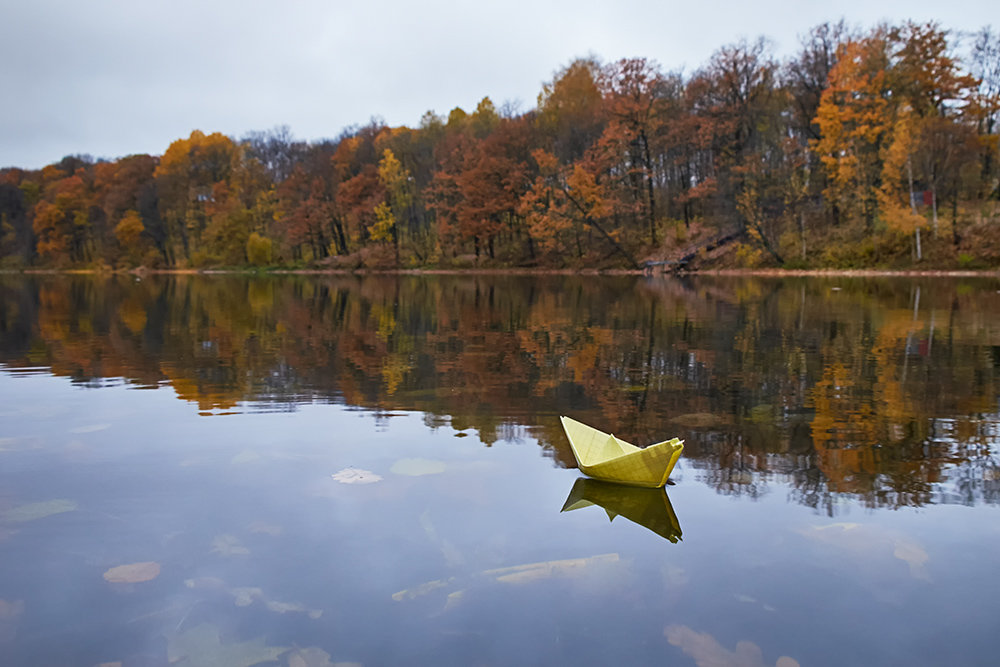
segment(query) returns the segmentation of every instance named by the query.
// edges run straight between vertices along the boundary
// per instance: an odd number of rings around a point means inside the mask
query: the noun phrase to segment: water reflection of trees
[[[844,493],[872,507],[999,501],[997,398],[1000,393],[1000,298],[995,284],[899,280],[736,280],[648,281],[631,278],[405,277],[240,278],[236,277],[94,278],[48,276],[32,279],[4,278],[0,312],[0,358],[9,366],[45,366],[82,384],[116,376],[146,387],[167,383],[205,414],[236,409],[292,410],[305,401],[336,401],[380,411],[420,410],[431,423],[476,430],[485,443],[535,437],[560,466],[573,462],[554,416],[570,413],[641,444],[677,434],[687,439],[686,468],[722,493],[755,497],[768,492],[772,481],[788,481],[795,500],[831,514]]]

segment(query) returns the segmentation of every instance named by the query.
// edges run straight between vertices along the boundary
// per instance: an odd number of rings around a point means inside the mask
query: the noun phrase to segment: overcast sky
[[[522,110],[533,108],[542,83],[575,57],[594,54],[604,62],[634,55],[655,59],[667,70],[696,70],[719,47],[745,37],[768,36],[780,57],[797,51],[798,37],[822,21],[844,19],[867,28],[880,21],[935,20],[951,30],[975,30],[989,23],[1000,24],[1000,10],[995,0],[816,1],[608,0],[509,0],[502,2],[363,0],[168,0],[3,0],[0,38],[0,166],[38,168],[74,153],[110,158],[136,153],[162,154],[170,143],[196,129],[235,136],[287,124],[296,138],[310,140],[337,136],[343,128],[379,116],[391,125],[416,126],[425,110],[445,114],[456,105],[471,110],[487,94],[498,107],[506,101],[520,101]]]

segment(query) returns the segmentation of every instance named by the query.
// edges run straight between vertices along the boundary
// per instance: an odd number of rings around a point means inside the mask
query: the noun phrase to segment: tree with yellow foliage
[[[409,216],[412,198],[409,172],[405,169],[390,149],[385,149],[378,165],[378,175],[385,192],[385,198],[374,207],[375,219],[368,229],[371,239],[378,241],[387,241],[393,244],[396,264],[399,265],[401,228],[404,228]]]

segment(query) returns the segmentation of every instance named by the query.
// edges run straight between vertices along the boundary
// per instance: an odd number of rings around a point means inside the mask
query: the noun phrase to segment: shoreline
[[[708,276],[749,277],[829,277],[833,278],[854,277],[933,277],[1000,278],[1000,269],[969,270],[949,269],[899,270],[877,269],[710,269],[686,271],[678,274],[630,269],[599,270],[595,269],[538,269],[504,268],[406,269],[265,269],[259,270],[237,269],[116,269],[111,270],[89,269],[58,269],[33,268],[29,269],[0,269],[0,275],[136,275],[234,275],[255,276],[278,275],[355,275],[359,276],[374,275],[448,275],[587,276],[637,276],[660,277]]]

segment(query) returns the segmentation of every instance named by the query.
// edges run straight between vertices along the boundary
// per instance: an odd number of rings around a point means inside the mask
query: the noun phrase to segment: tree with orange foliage
[[[159,195],[160,213],[167,225],[167,250],[170,260],[176,264],[190,259],[195,251],[201,250],[203,232],[209,221],[205,211],[206,203],[211,200],[214,186],[227,180],[231,172],[236,147],[232,140],[220,133],[205,134],[195,129],[187,139],[176,140],[168,147],[154,173]]]
[[[43,170],[44,184],[42,198],[33,208],[33,230],[37,238],[36,246],[38,254],[49,262],[60,264],[67,262],[82,262],[92,258],[87,251],[92,194],[85,179],[87,171],[81,167],[69,176],[57,168]]]
[[[896,105],[889,76],[890,47],[886,30],[880,29],[861,39],[848,41],[839,50],[836,64],[830,71],[828,88],[823,92],[815,121],[820,129],[820,139],[811,143],[827,171],[829,182],[824,194],[829,205],[848,216],[862,219],[867,230],[871,230],[878,212],[877,192],[882,178],[882,155],[891,142],[891,128],[895,121]]]
[[[530,237],[524,239],[523,217],[518,213],[520,200],[529,187],[533,170],[530,161],[533,127],[528,119],[501,119],[493,133],[481,140],[465,135],[454,135],[446,140],[445,148],[450,147],[430,187],[429,205],[436,213],[445,242],[465,243],[471,242],[477,259],[484,250],[490,259],[497,258],[497,240],[508,240],[507,247],[512,258],[518,258],[520,241],[526,241],[529,256],[534,252]]]
[[[538,148],[532,153],[540,171],[528,192],[522,199],[519,211],[526,218],[530,235],[550,257],[575,254],[581,260],[585,255],[583,233],[587,230],[594,230],[610,244],[614,252],[620,254],[631,268],[639,268],[639,264],[631,253],[621,244],[617,230],[609,230],[604,220],[612,213],[613,206],[606,187],[601,183],[593,162],[584,160],[569,167],[562,167],[555,156]]]
[[[117,232],[117,226],[127,214],[134,213],[142,228],[145,251],[150,251],[150,243],[158,252],[136,256],[130,249],[127,253],[131,263],[166,261],[166,231],[159,216],[158,201],[154,172],[157,165],[157,159],[148,155],[132,155],[113,162],[100,162],[94,166],[94,181],[95,199],[102,210],[108,226],[121,247],[121,238]],[[133,227],[136,220],[132,220],[125,226]]]
[[[936,190],[940,179],[934,172],[948,155],[934,155],[939,147],[932,139],[942,131],[939,126],[970,93],[975,80],[960,72],[956,62],[948,53],[947,34],[932,23],[921,25],[910,23],[895,29],[880,28],[862,39],[846,42],[830,75],[830,86],[824,93],[816,118],[823,136],[813,144],[830,176],[826,199],[844,211],[862,218],[870,232],[876,217],[893,229],[914,235],[914,252],[918,262],[922,257],[920,231],[926,222],[917,209],[915,189],[918,182],[930,186],[936,230]],[[929,169],[922,174],[917,170],[923,162]],[[924,161],[914,161],[923,151]]]

